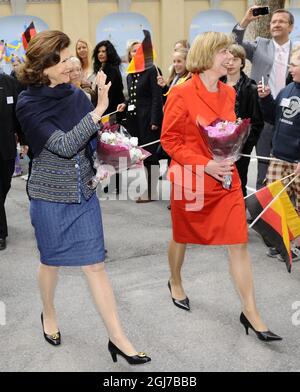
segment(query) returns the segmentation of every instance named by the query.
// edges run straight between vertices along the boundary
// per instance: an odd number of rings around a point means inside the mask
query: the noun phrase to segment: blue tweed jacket
[[[33,159],[32,166],[32,171],[28,183],[28,193],[30,198],[43,200],[52,202],[69,203],[80,203],[82,195],[88,200],[95,191],[88,188],[88,183],[94,174],[91,162],[91,158],[86,154],[86,147],[90,139],[99,129],[99,125],[95,124],[90,114],[87,114],[72,130],[66,133],[59,130],[55,131],[48,140],[39,156]]]

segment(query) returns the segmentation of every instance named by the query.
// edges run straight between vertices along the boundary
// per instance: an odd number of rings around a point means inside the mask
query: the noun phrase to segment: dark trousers
[[[0,238],[6,238],[8,234],[7,226],[7,222],[5,208],[5,203],[6,197],[11,186],[11,182],[12,176],[14,172],[15,163],[15,159],[9,160],[4,160],[0,159]]]
[[[236,166],[241,180],[241,185],[244,198],[246,195],[247,197],[247,190],[246,188],[248,176],[248,169],[250,161],[250,158],[248,157],[242,157],[236,162]],[[251,151],[250,153],[248,152],[243,152],[246,154],[251,154]]]
[[[270,124],[265,122],[265,125],[261,133],[258,141],[256,147],[256,152],[258,156],[270,157],[272,146],[272,142],[274,126]],[[258,160],[257,173],[257,178],[256,189],[260,189],[265,186],[265,181],[268,168],[270,162],[266,160]]]
[[[147,162],[144,162],[144,167],[147,171],[147,183],[148,197],[151,199],[153,195],[155,195],[157,191],[157,185],[159,177],[159,173],[156,177],[154,172],[154,179],[153,177],[152,166],[155,166],[156,168],[156,173],[158,170],[158,174],[159,172],[160,165],[158,161],[149,162],[145,161]]]

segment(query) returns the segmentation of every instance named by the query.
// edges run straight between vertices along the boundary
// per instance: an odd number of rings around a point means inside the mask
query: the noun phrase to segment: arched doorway
[[[190,28],[190,42],[192,43],[196,36],[199,34],[210,31],[229,33],[233,30],[232,29],[237,22],[234,16],[230,12],[222,10],[216,9],[212,9],[214,10],[209,10],[198,13],[193,19]]]

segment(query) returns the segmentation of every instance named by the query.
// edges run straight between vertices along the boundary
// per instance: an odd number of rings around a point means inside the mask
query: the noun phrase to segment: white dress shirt
[[[277,44],[275,40],[273,38],[273,41],[275,49],[273,66],[269,77],[268,84],[270,86],[271,92],[275,99],[277,95],[279,91],[278,92],[278,87],[276,81],[276,65],[278,52],[280,51],[281,61],[284,66],[285,71],[284,76],[284,80],[283,84],[279,90],[285,87],[285,80],[287,75],[287,71],[290,54],[290,48],[291,42],[290,40],[285,43],[286,44],[281,45]]]

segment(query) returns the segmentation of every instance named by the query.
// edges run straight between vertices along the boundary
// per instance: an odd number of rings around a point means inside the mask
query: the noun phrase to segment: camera
[[[252,11],[253,16],[265,15],[269,14],[270,10],[269,12],[269,8],[268,6],[264,6],[262,7],[254,8]]]

